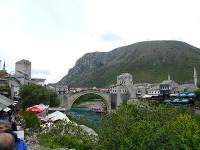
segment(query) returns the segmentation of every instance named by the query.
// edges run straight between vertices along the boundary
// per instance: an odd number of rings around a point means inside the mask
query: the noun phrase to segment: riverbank
[[[76,105],[72,106],[74,107],[79,108],[85,108],[98,107],[106,107],[104,103],[102,102],[104,101],[93,101],[91,102],[84,102],[80,104]]]

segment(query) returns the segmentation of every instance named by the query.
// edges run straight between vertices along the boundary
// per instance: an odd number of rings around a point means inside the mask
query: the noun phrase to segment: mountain
[[[87,53],[75,62],[75,66],[69,70],[67,75],[62,78],[56,85],[66,85],[72,87],[103,87],[111,85],[116,83],[116,77],[123,73],[130,73],[133,77],[134,83],[142,83],[146,82],[151,83],[158,83],[162,81],[167,79],[169,73],[172,80],[174,80],[179,83],[188,82],[193,82],[194,68],[195,66],[198,74],[196,75],[200,74],[200,49],[188,44],[184,42],[176,41],[143,41],[145,42],[140,42],[126,46],[120,47],[108,52],[97,52]]]

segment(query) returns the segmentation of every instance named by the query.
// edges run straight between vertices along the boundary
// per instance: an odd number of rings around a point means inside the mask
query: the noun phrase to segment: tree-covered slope
[[[192,46],[186,43],[178,41],[147,41],[145,42],[141,42],[126,46],[115,49],[109,52],[100,52],[88,53],[79,59],[77,61],[74,67],[69,70],[68,74],[61,79],[57,84],[60,85],[67,85],[73,87],[101,87],[110,85],[116,83],[116,77],[123,73],[128,73],[132,75],[135,83],[147,82],[151,83],[156,82],[160,82],[167,79],[168,73],[172,79],[180,83],[183,82],[188,82],[193,80],[193,71],[195,66],[199,75],[200,72],[200,49]]]

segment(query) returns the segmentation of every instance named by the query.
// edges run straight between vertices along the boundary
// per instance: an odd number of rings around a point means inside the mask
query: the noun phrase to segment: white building
[[[43,86],[45,85],[45,80],[47,79],[35,78],[31,78],[30,84],[31,83],[32,83]]]
[[[149,89],[147,89],[147,94],[153,96],[159,96],[160,94],[160,90],[159,85],[157,85]]]

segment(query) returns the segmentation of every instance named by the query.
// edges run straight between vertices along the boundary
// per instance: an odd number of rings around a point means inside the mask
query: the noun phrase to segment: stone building
[[[0,73],[3,72],[4,74],[0,76],[0,86],[5,86],[5,85],[9,86],[11,91],[10,98],[14,100],[15,98],[19,98],[18,93],[19,95],[19,90],[22,85],[27,84],[33,83],[35,84],[44,86],[45,84],[45,79],[37,78],[31,78],[31,62],[28,60],[23,59],[15,63],[15,73],[13,74],[8,74],[8,73],[4,71],[6,71],[5,66],[5,62],[4,65],[4,69]]]
[[[113,85],[110,86],[111,101],[116,107],[127,100],[133,99],[137,99],[139,97],[147,96],[151,98],[152,97],[157,98],[155,97],[159,97],[166,98],[164,97],[175,96],[179,94],[177,93],[184,92],[192,92],[199,88],[194,84],[186,84],[180,85],[176,82],[173,80],[171,80],[169,75],[168,74],[168,79],[161,82],[162,83],[157,83],[153,84],[143,83],[133,84],[133,80],[132,75],[131,75],[127,73],[120,74],[122,75],[117,76],[117,84]],[[197,76],[198,75],[194,74],[194,81],[196,81]],[[112,101],[112,99],[115,99],[115,101]]]
[[[163,80],[165,81],[161,82],[159,86],[160,94],[164,96],[166,95],[167,97],[171,92],[172,94],[172,89],[178,86],[178,82],[177,84],[174,80]]]
[[[23,77],[27,79],[27,80],[31,80],[31,62],[27,60],[23,59],[15,63],[15,75],[19,77]]]
[[[131,75],[127,73],[124,73],[118,76],[117,77],[117,84],[113,85],[110,86],[111,102],[112,100],[111,104],[111,108],[112,107],[116,108],[118,106],[122,103],[130,99],[132,99],[136,98],[136,96],[137,86],[136,88],[133,84],[133,80],[132,75]],[[113,101],[114,100],[116,101]]]

